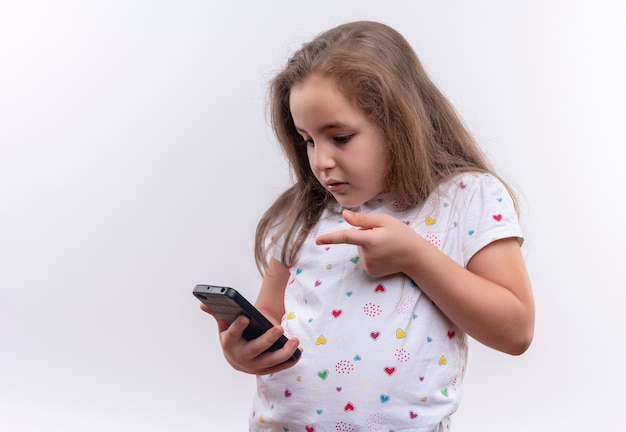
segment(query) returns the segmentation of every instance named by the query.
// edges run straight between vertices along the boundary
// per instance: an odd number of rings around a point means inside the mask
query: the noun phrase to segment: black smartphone
[[[229,325],[240,315],[245,315],[250,319],[250,323],[243,333],[243,337],[247,340],[251,340],[256,338],[264,333],[269,329],[273,327],[272,323],[241,294],[233,288],[220,286],[208,285],[196,285],[193,291],[193,295],[203,303],[216,315]],[[273,351],[282,348],[288,340],[286,336],[282,335],[267,351]],[[300,357],[301,351],[297,349],[290,359],[296,360]]]

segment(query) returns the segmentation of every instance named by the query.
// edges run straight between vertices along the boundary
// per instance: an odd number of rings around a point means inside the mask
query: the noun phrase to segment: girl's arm
[[[284,302],[284,298],[285,290],[290,274],[288,269],[275,259],[271,258],[263,279],[261,289],[257,298],[255,305],[273,324],[279,325],[285,313]]]
[[[295,365],[295,361],[290,359],[300,342],[297,338],[291,338],[281,349],[270,352],[265,352],[284,332],[279,324],[284,313],[284,291],[289,275],[289,271],[277,261],[272,259],[263,280],[259,296],[255,305],[275,326],[259,337],[251,341],[245,340],[242,336],[245,329],[249,323],[249,319],[244,316],[240,316],[229,326],[221,320],[214,316],[217,322],[220,339],[225,358],[235,369],[252,374],[261,375],[277,372]],[[206,312],[212,312],[202,304],[201,308]]]
[[[407,263],[407,273],[451,320],[475,339],[492,348],[514,355],[524,354],[532,341],[534,330],[534,303],[530,282],[521,252],[518,239],[512,238],[498,240],[487,245],[473,256],[465,269],[434,247],[425,247],[428,242],[420,238],[424,242],[415,242],[415,248],[422,248],[423,252],[414,254],[412,262]]]
[[[349,223],[362,229],[338,231],[317,237],[317,244],[336,243],[348,243],[358,245],[362,265],[369,276],[380,277],[401,272],[410,277],[450,320],[475,339],[494,349],[514,355],[522,354],[530,345],[534,330],[534,302],[530,282],[521,252],[518,240],[514,238],[503,239],[490,243],[474,255],[465,268],[440,251],[404,223],[388,215],[367,215],[345,211],[343,217]]]

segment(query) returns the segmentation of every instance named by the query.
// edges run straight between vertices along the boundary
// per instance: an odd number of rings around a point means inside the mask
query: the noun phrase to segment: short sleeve
[[[282,250],[284,241],[284,237],[279,237],[279,224],[275,224],[270,230],[266,239],[265,242],[267,248],[268,254],[267,258],[273,258],[278,261],[282,263]]]
[[[499,179],[492,175],[483,173],[477,174],[468,174],[461,177],[460,182],[467,190],[465,216],[461,225],[463,229],[463,252],[464,266],[468,263],[472,256],[484,247],[495,240],[514,237],[523,240],[523,236],[513,199],[505,186]]]

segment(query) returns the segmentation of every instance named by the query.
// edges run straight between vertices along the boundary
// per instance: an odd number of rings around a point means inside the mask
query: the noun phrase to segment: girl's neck
[[[396,212],[400,212],[405,210],[409,207],[402,204],[390,197],[389,193],[380,193],[375,197],[360,205],[355,207],[343,207],[335,202],[332,209],[340,213],[343,209],[347,209],[361,213],[370,213],[384,206],[385,207]]]

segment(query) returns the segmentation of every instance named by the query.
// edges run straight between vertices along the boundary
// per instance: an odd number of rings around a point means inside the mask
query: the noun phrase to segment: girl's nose
[[[317,171],[323,171],[331,168],[335,166],[335,161],[332,150],[329,145],[321,143],[319,145],[316,141],[315,148],[314,146],[311,151],[313,153],[309,155],[311,164],[313,168]]]

